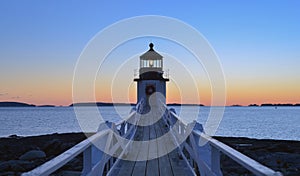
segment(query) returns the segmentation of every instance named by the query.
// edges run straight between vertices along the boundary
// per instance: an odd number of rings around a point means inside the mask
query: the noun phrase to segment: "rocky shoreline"
[[[296,176],[300,176],[300,141],[277,140],[259,139],[240,138],[232,137],[213,137],[246,155],[264,165],[276,171],[280,171],[283,175]],[[221,165],[224,175],[253,175],[245,169],[241,167],[235,162],[229,158],[223,155],[221,158]]]
[[[86,135],[82,133],[67,133],[63,134],[55,134],[27,137],[12,136],[5,138],[0,138],[0,175],[19,175],[24,172],[31,170],[36,167],[49,160],[78,143],[86,138]],[[215,137],[215,138],[236,149],[259,162],[277,171],[281,172],[285,175],[300,175],[300,141],[272,140],[264,140],[244,138],[224,137]],[[224,175],[252,175],[249,172],[230,159],[222,155],[221,160],[221,165]],[[69,171],[82,171],[82,155],[80,155],[67,164],[53,175],[60,175],[64,172]],[[86,134],[89,136],[93,134]]]

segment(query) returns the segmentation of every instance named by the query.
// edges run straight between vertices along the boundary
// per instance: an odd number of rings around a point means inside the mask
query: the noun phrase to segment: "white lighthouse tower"
[[[139,78],[134,79],[137,83],[137,102],[140,102],[143,98],[148,104],[149,97],[154,93],[160,93],[165,98],[161,99],[159,99],[165,103],[166,103],[165,96],[166,98],[166,82],[170,80],[169,79],[163,77],[163,57],[152,48],[154,47],[153,43],[148,44],[150,48],[147,52],[140,56],[140,61]]]

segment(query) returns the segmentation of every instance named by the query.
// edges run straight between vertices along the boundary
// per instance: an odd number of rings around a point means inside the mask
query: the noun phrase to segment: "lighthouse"
[[[149,99],[152,94],[155,93],[159,93],[163,95],[163,99],[159,99],[165,103],[166,103],[166,82],[170,80],[169,79],[163,77],[163,56],[158,53],[154,50],[154,46],[152,42],[149,45],[149,50],[140,56],[140,60],[139,77],[133,80],[137,82],[137,100],[138,104],[141,100],[146,100],[146,103],[149,103]]]

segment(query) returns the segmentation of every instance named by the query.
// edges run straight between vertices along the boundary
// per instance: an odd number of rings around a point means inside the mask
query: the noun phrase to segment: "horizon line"
[[[35,107],[45,106],[64,107],[70,107],[74,105],[75,104],[80,104],[84,105],[91,104],[103,104],[103,106],[124,105],[136,105],[136,103],[128,102],[105,102],[100,101],[94,102],[78,102],[74,103],[74,102],[67,105],[46,104],[37,104],[29,103],[21,101],[0,101],[0,103],[17,103],[29,105],[33,105]],[[247,105],[237,104],[226,105],[223,107],[247,107],[252,106],[256,107],[267,106],[300,106],[300,102],[298,103],[260,103],[262,104],[255,103],[251,103]],[[197,106],[216,107],[220,107],[223,105],[217,105],[213,106],[207,105],[200,103],[187,103],[169,102],[171,103],[166,103],[166,105],[173,105],[178,106],[182,105],[193,106]]]

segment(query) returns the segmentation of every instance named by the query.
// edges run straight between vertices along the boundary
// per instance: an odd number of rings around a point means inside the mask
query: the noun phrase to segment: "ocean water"
[[[219,125],[215,135],[222,136],[245,137],[263,139],[273,139],[300,140],[300,107],[279,107],[276,109],[273,107],[225,107],[224,115]],[[57,133],[76,132],[81,132],[82,129],[78,119],[83,117],[86,122],[84,129],[90,129],[85,131],[96,131],[95,124],[92,119],[95,115],[90,112],[94,109],[87,107],[80,108],[80,112],[75,113],[73,107],[56,107],[52,108],[46,107],[15,108],[11,107],[9,108],[0,108],[0,136],[3,137],[15,134],[22,136],[26,136]],[[126,118],[130,111],[130,107],[121,106],[116,109],[113,107],[100,107],[99,111],[103,119],[106,120],[116,122],[124,118]],[[181,112],[186,111],[197,115],[196,120],[204,125],[207,121],[208,115],[211,109],[210,107],[173,107],[177,113],[182,115]],[[188,121],[192,120],[188,114],[184,114],[183,120]],[[78,116],[81,112],[83,116],[79,117]],[[90,113],[92,115],[86,115]]]

